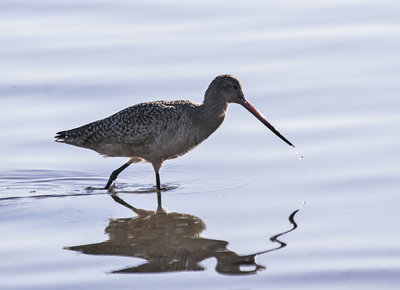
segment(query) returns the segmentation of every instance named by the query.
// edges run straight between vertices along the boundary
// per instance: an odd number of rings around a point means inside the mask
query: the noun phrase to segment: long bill
[[[280,138],[289,145],[293,147],[296,147],[289,141],[273,127],[259,111],[251,104],[245,99],[240,104],[256,117],[259,120],[268,128]]]

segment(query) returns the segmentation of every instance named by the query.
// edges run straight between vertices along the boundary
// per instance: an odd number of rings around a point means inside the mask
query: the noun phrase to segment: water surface
[[[264,3],[256,1],[232,2],[134,1],[21,1],[1,2],[0,69],[0,141],[2,149],[0,155],[0,289],[108,289],[112,288],[229,289],[398,289],[400,283],[399,210],[400,170],[399,64],[400,8],[396,1],[312,1]],[[301,162],[295,152],[238,105],[231,105],[224,123],[209,139],[187,155],[167,162],[161,172],[161,182],[168,189],[157,197],[153,170],[149,164],[132,165],[120,175],[112,192],[96,189],[104,186],[111,172],[127,161],[122,158],[106,159],[91,151],[53,142],[54,132],[75,127],[110,115],[134,103],[162,99],[189,99],[200,101],[210,81],[220,73],[232,73],[240,78],[246,96],[296,148],[304,158]]]

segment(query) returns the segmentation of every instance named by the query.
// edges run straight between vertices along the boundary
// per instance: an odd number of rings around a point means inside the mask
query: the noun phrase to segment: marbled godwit
[[[129,157],[129,161],[112,173],[105,187],[107,189],[122,171],[131,164],[143,161],[150,162],[153,166],[156,176],[156,189],[161,190],[159,171],[164,161],[181,156],[194,148],[211,135],[223,122],[229,103],[236,103],[243,106],[286,143],[294,147],[294,145],[278,132],[245,98],[239,80],[231,75],[219,75],[211,83],[205,93],[204,100],[202,104],[184,100],[178,101],[158,101],[138,104],[127,108],[107,118],[70,130],[58,132],[55,137],[56,141],[94,150],[107,157]]]

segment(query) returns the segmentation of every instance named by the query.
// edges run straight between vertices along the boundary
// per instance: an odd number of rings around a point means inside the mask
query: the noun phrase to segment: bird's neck
[[[216,130],[222,123],[224,119],[227,109],[228,105],[224,98],[216,96],[211,96],[206,94],[203,103],[200,107],[201,111],[201,120],[202,126],[208,128],[210,134]]]
[[[223,96],[219,96],[211,95],[206,94],[204,98],[203,105],[205,109],[205,111],[209,116],[210,117],[220,117],[225,115],[227,108],[228,104]]]

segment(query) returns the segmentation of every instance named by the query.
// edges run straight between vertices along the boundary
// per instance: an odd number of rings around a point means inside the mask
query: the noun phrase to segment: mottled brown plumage
[[[107,118],[70,130],[58,132],[55,137],[56,141],[94,150],[105,156],[116,157],[126,157],[130,158],[128,162],[113,172],[105,188],[109,188],[120,172],[132,163],[144,161],[152,163],[156,174],[157,188],[160,190],[159,171],[164,161],[181,156],[200,144],[222,124],[229,103],[236,103],[241,104],[288,144],[294,146],[271,126],[265,119],[244,97],[239,80],[231,75],[220,75],[213,80],[206,91],[202,105],[191,101],[158,101],[138,104],[127,108]]]

